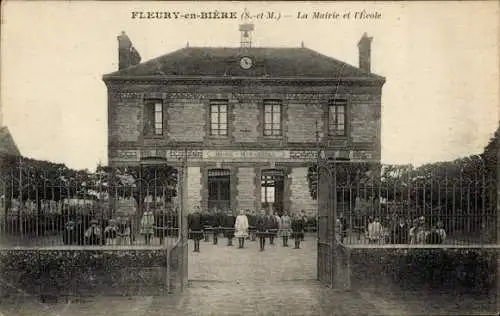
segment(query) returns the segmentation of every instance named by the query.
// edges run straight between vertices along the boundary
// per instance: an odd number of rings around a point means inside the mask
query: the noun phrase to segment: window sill
[[[165,137],[165,135],[144,135],[143,138],[146,139],[164,139]]]
[[[207,139],[214,140],[228,140],[230,139],[229,135],[207,135]]]

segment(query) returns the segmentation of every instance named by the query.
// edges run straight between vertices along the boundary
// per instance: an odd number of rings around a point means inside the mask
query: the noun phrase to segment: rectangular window
[[[227,136],[228,134],[228,102],[227,100],[212,100],[210,103],[210,135],[223,136]]]
[[[283,208],[284,196],[284,173],[280,170],[274,170],[271,169],[262,171],[261,182],[261,207],[266,209],[271,205],[276,211],[281,212]]]
[[[346,114],[347,100],[342,100],[337,99],[330,101],[329,106],[328,124],[329,130],[329,136],[346,136]]]
[[[282,135],[281,117],[281,113],[282,107],[281,101],[277,100],[264,100],[264,136],[278,136]]]
[[[222,169],[212,169],[208,171],[208,207],[211,211],[214,207],[222,211],[229,210],[231,205],[230,204],[231,197],[230,190],[230,170]]]
[[[163,135],[163,104],[162,100],[145,100],[145,120],[144,124],[145,128],[144,133],[146,135]]]

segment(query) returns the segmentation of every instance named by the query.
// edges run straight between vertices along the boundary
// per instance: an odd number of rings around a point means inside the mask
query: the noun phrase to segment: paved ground
[[[346,292],[331,290],[316,282],[316,241],[314,236],[307,236],[302,249],[283,248],[277,240],[276,246],[268,246],[265,252],[259,252],[257,242],[247,242],[246,248],[226,247],[226,239],[220,239],[219,246],[201,241],[201,253],[192,253],[193,246],[190,242],[189,263],[190,282],[184,295],[164,297],[140,297],[114,298],[106,297],[87,298],[65,303],[43,304],[29,298],[24,302],[10,303],[0,302],[0,316],[15,315],[118,315],[122,316],[151,315],[430,315],[438,315],[469,314],[479,306],[465,311],[452,304],[464,298],[452,299],[425,297],[425,293],[390,296],[365,292]]]

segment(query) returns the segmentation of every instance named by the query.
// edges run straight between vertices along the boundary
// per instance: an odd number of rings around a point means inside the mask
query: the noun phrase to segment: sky
[[[4,125],[8,126],[22,154],[27,157],[65,163],[69,167],[94,169],[98,162],[107,164],[107,92],[101,75],[118,70],[117,36],[122,30],[126,32],[145,61],[187,46],[239,46],[238,26],[243,21],[227,19],[207,20],[131,19],[132,12],[147,11],[178,11],[182,12],[235,11],[240,15],[246,8],[251,15],[271,11],[282,13],[279,20],[254,19],[253,46],[299,47],[303,41],[306,47],[356,66],[358,62],[357,42],[365,31],[374,38],[372,46],[372,72],[386,77],[382,99],[382,163],[420,164],[453,159],[481,152],[499,123],[499,5],[497,1],[475,2],[291,2],[144,2],[40,1],[34,2],[2,1],[1,54],[1,103]],[[311,12],[351,13],[351,19],[320,20],[311,18]],[[381,15],[376,19],[352,19],[354,13],[363,10]],[[309,13],[309,19],[297,19],[298,12]]]

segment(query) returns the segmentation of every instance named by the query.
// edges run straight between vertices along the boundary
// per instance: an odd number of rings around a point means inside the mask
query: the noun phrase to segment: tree
[[[498,161],[500,153],[500,123],[496,130],[493,136],[485,147],[483,152],[481,156],[484,160],[486,167],[488,171],[489,177],[496,179],[498,175],[497,176],[498,166]]]
[[[380,170],[380,166],[376,164],[370,163],[357,162],[355,163],[343,161],[329,161],[324,164],[330,175],[336,174],[336,183],[339,188],[346,189],[356,189],[357,185],[361,184],[372,187],[381,180],[378,176]],[[317,164],[315,164],[308,168],[307,178],[308,182],[309,191],[313,199],[317,200],[317,191],[318,181]],[[323,172],[328,172],[322,167]]]
[[[57,202],[69,197],[74,197],[81,193],[84,194],[85,189],[82,185],[88,177],[88,170],[78,171],[70,169],[63,164],[54,163],[50,162],[22,157],[10,157],[4,160],[3,168],[0,172],[0,178],[2,183],[5,202],[5,210],[6,212],[5,221],[8,221],[8,215],[12,208],[12,199],[18,200],[20,203],[25,201],[35,202],[36,206],[36,214],[39,221],[44,215],[42,211],[42,203],[45,201],[53,201]],[[23,225],[23,221],[28,219],[24,216],[23,219],[19,218],[19,225]],[[22,208],[20,204],[20,213]]]
[[[155,198],[160,198],[167,202],[171,202],[173,197],[177,196],[177,186],[178,178],[177,169],[171,166],[164,164],[158,165],[148,165],[130,166],[117,168],[97,166],[96,174],[92,176],[93,187],[99,187],[101,191],[109,194],[111,198],[122,197],[131,197],[135,200],[137,209],[137,215],[133,221],[134,229],[137,230],[140,218],[145,210],[145,199],[149,196]]]

